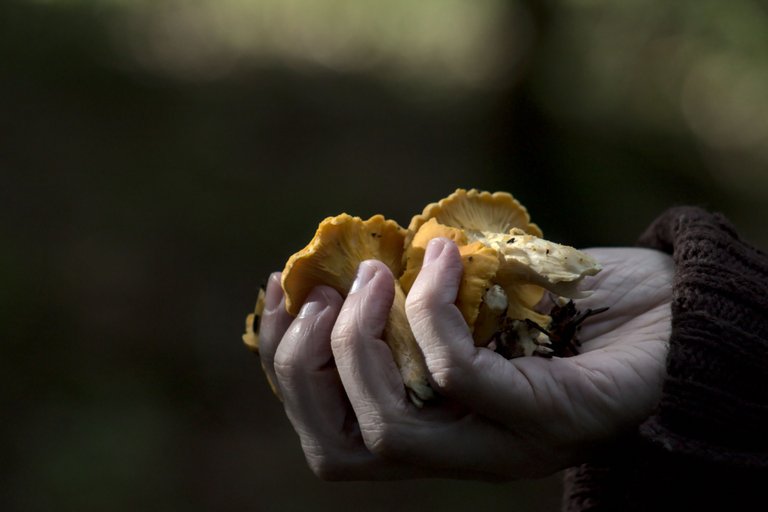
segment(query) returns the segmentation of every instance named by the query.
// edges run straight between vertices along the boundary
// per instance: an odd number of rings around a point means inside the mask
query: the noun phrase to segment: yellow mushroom
[[[489,193],[485,191],[457,189],[454,193],[436,203],[432,203],[426,206],[422,213],[413,217],[408,229],[409,235],[406,241],[406,246],[410,245],[411,240],[423,224],[434,218],[440,225],[457,228],[467,233],[484,231],[498,233],[505,233],[514,228],[519,228],[530,234],[541,237],[542,233],[538,226],[530,222],[530,217],[525,207],[520,204],[511,194],[504,192]]]
[[[447,198],[427,206],[421,214],[414,217],[410,223],[404,258],[405,270],[400,281],[407,294],[420,269],[427,243],[433,238],[443,236],[451,239],[459,246],[464,272],[456,303],[472,332],[475,343],[481,346],[488,344],[508,321],[532,322],[546,329],[551,321],[550,317],[533,309],[547,290],[564,297],[579,297],[584,295],[577,286],[586,275],[593,275],[600,270],[599,264],[588,255],[573,248],[545,240],[539,227],[532,223],[526,209],[508,193],[502,192],[493,193],[459,189]],[[522,355],[547,352],[548,339],[535,329],[521,337]],[[518,324],[512,324],[517,331],[524,331]]]
[[[335,217],[330,217],[321,222],[312,241],[303,249],[289,258],[282,275],[282,284],[285,294],[287,311],[295,316],[311,290],[321,284],[333,287],[344,297],[348,294],[360,263],[365,260],[376,259],[385,263],[396,277],[402,273],[402,254],[406,231],[395,222],[378,214],[365,221],[358,217],[342,214]],[[426,366],[421,352],[413,336],[405,314],[405,295],[399,283],[395,280],[395,297],[383,336],[390,348],[412,401],[418,405],[433,397],[433,392],[428,382]]]
[[[256,305],[253,313],[247,314],[245,332],[242,337],[244,343],[249,349],[258,354],[259,350],[259,328],[260,320],[264,310],[265,290],[261,288],[258,295]]]
[[[245,325],[245,332],[242,337],[244,343],[254,354],[259,354],[259,335],[260,321],[263,313],[265,302],[265,291],[262,286],[259,291],[254,312],[247,315]],[[276,383],[272,380],[269,372],[265,372],[269,384],[274,394],[280,397]]]
[[[347,214],[341,214],[334,217],[328,217],[320,223],[313,238],[305,248],[289,257],[282,274],[282,284],[286,301],[286,310],[292,315],[297,315],[307,296],[313,288],[321,284],[333,287],[345,297],[354,281],[359,263],[367,259],[377,259],[386,264],[395,276],[401,274],[403,244],[406,231],[392,220],[387,220],[381,215],[376,215],[365,221]]]

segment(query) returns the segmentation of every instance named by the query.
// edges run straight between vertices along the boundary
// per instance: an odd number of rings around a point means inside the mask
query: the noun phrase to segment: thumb
[[[423,265],[406,299],[406,313],[414,335],[424,355],[427,366],[438,389],[445,394],[450,394],[462,387],[457,381],[463,381],[474,372],[473,366],[477,351],[468,327],[455,302],[461,280],[463,269],[458,250],[454,243],[444,238],[435,238],[428,243]]]
[[[476,347],[469,328],[455,303],[463,272],[463,268],[458,249],[454,243],[446,239],[436,238],[428,243],[423,266],[406,300],[406,312],[415,337],[421,349],[437,390],[442,394],[458,401],[484,415],[504,422],[519,421],[538,409],[533,383],[542,380],[549,372],[539,367],[540,362],[530,365],[519,365],[484,347]],[[531,372],[539,375],[532,379]]]

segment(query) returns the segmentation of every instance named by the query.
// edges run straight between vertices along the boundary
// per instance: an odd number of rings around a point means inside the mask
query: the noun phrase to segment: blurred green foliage
[[[581,246],[629,244],[667,206],[689,202],[725,212],[748,239],[766,248],[768,133],[768,9],[758,1],[613,2],[608,0],[363,2],[278,0],[240,1],[11,1],[0,3],[0,304],[3,463],[2,510],[333,510],[343,505],[365,510],[557,509],[558,478],[505,485],[440,482],[328,484],[317,481],[304,466],[297,440],[239,337],[259,283],[310,238],[319,219],[343,211],[363,217],[381,212],[405,225],[422,207],[460,187],[509,190],[519,197],[550,238]]]

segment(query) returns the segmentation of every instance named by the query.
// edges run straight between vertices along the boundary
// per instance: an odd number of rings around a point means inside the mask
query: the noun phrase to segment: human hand
[[[284,310],[277,274],[270,279],[261,330],[261,352],[265,369],[279,388],[288,415],[301,440],[309,465],[321,477],[331,479],[372,479],[435,476],[500,479],[540,476],[577,463],[599,444],[640,423],[649,414],[659,398],[670,327],[672,263],[667,255],[643,249],[596,249],[589,252],[603,264],[604,270],[587,283],[596,293],[578,303],[580,309],[610,305],[610,310],[587,320],[581,331],[582,353],[575,357],[546,359],[529,357],[507,360],[489,349],[475,347],[465,322],[454,303],[462,268],[455,245],[444,240],[431,241],[423,268],[407,299],[408,317],[441,400],[420,410],[410,403],[387,346],[380,337],[393,297],[393,278],[384,264],[369,261],[361,265],[355,285],[345,301],[327,286],[314,289],[295,321]]]

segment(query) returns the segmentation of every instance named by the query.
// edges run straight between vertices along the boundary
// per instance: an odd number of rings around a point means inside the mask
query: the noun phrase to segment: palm
[[[595,293],[577,302],[577,308],[583,310],[609,306],[609,310],[589,318],[578,333],[582,352],[574,357],[558,358],[525,357],[506,360],[489,350],[478,349],[473,359],[476,367],[485,369],[475,373],[460,387],[469,390],[464,399],[483,416],[498,422],[508,430],[509,445],[528,454],[523,465],[527,474],[544,474],[578,462],[582,450],[596,443],[607,441],[624,431],[633,428],[649,415],[658,401],[665,372],[665,360],[670,332],[672,261],[669,256],[652,250],[630,249],[594,249],[589,251],[603,266],[603,271],[584,284]],[[508,474],[514,475],[520,469],[510,465]]]
[[[594,249],[587,251],[599,260],[604,267],[603,271],[587,283],[595,292],[589,297],[578,302],[582,309],[609,306],[609,310],[593,317],[581,330],[582,351],[586,353],[609,347],[628,346],[666,341],[670,333],[670,323],[671,281],[673,270],[671,258],[658,252],[642,249]]]
[[[543,403],[554,411],[567,412],[568,420],[560,424],[570,429],[570,435],[593,437],[615,433],[617,429],[637,424],[648,415],[658,398],[664,374],[664,364],[671,327],[671,289],[673,266],[671,257],[655,251],[629,248],[617,249],[600,248],[587,251],[599,260],[605,269],[585,284],[594,291],[592,295],[577,302],[577,307],[582,310],[607,306],[611,309],[592,317],[583,325],[578,334],[582,343],[579,355],[562,360],[548,371],[541,372],[543,361],[527,358],[514,362],[534,381],[533,385],[550,391]],[[566,434],[555,427],[555,435]]]

